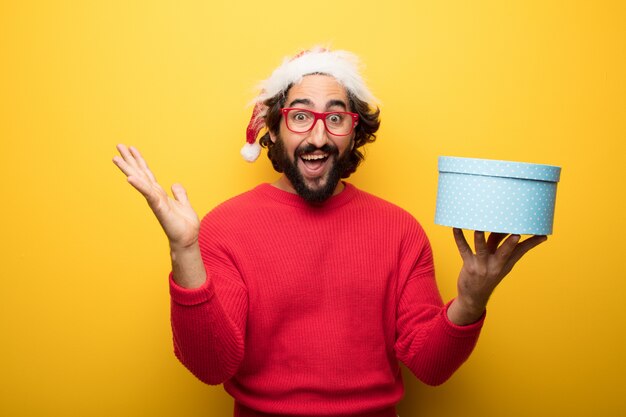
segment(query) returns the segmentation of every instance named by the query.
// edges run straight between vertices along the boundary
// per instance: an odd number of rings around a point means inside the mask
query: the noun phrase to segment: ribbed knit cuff
[[[197,305],[209,301],[215,294],[214,288],[212,284],[212,280],[208,277],[202,286],[192,289],[179,286],[173,279],[173,273],[169,273],[169,277],[170,295],[172,300],[177,303],[183,305]]]
[[[445,305],[442,311],[444,318],[444,322],[447,324],[446,329],[447,332],[450,336],[462,338],[469,337],[474,337],[478,333],[479,333],[484,323],[486,315],[486,310],[479,319],[479,320],[473,323],[466,325],[461,326],[454,323],[448,318],[447,312],[449,307],[454,300],[454,299]]]

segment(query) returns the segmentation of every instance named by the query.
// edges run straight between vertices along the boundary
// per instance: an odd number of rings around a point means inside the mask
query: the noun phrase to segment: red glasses
[[[287,128],[294,133],[305,133],[311,131],[318,120],[322,120],[324,124],[326,131],[331,134],[337,136],[346,136],[352,133],[357,123],[359,118],[358,114],[349,112],[336,112],[338,111],[320,113],[300,108],[282,108],[281,111],[285,119]]]

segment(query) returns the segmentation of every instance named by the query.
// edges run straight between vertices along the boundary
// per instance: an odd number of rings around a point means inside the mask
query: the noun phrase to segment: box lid
[[[561,167],[549,165],[545,165],[521,162],[456,157],[440,156],[438,163],[438,168],[440,172],[446,172],[475,175],[515,178],[545,181],[552,182],[558,182],[560,177]]]

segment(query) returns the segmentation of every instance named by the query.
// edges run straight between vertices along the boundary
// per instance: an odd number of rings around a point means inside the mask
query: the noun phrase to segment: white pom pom
[[[244,159],[249,162],[253,162],[257,160],[260,154],[261,150],[261,146],[256,142],[252,144],[246,142],[246,144],[242,147],[240,152]]]

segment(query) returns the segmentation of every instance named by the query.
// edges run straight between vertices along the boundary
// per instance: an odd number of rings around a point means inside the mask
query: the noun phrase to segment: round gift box
[[[559,181],[561,168],[556,166],[505,161],[440,156],[438,162],[439,176],[435,220],[435,224],[473,230],[517,234],[552,235],[557,183]]]

